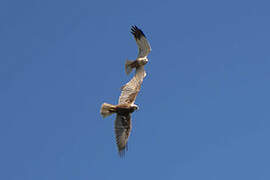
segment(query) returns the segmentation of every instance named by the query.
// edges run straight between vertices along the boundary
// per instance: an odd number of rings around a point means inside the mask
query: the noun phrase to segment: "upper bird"
[[[140,29],[136,26],[132,26],[131,28],[131,32],[133,35],[136,41],[139,51],[137,59],[132,61],[128,60],[126,62],[125,66],[125,70],[127,74],[130,74],[133,68],[137,68],[138,66],[142,66],[148,63],[148,59],[147,57],[151,50],[150,44],[149,43],[146,37],[141,29]],[[145,73],[144,76],[146,75]]]

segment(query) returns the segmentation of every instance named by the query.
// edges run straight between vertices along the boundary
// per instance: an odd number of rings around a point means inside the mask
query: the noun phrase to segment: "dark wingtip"
[[[135,38],[135,39],[139,39],[143,36],[144,37],[146,37],[141,29],[139,29],[136,25],[132,25],[134,26],[131,26],[131,32]]]

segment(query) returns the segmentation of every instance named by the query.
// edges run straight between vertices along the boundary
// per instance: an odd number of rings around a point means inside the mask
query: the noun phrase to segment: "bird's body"
[[[114,113],[124,115],[124,114],[133,113],[137,108],[138,110],[138,106],[137,105],[123,104],[114,105],[106,103],[103,103],[101,109],[101,114],[104,118]]]

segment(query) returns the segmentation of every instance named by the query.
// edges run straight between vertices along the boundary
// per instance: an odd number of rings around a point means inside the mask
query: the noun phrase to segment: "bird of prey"
[[[113,114],[114,113],[116,113],[115,128],[115,132],[116,142],[118,149],[119,155],[122,156],[125,154],[126,146],[127,148],[127,143],[131,130],[132,127],[131,122],[131,115],[134,111],[138,109],[138,106],[134,104],[136,97],[138,94],[140,90],[144,77],[145,73],[144,66],[139,66],[136,68],[136,72],[133,78],[121,88],[121,94],[118,101],[118,104],[116,105],[105,103],[102,104],[100,112],[103,117],[106,117]]]
[[[136,26],[132,26],[131,31],[136,41],[139,51],[137,58],[137,59],[132,61],[128,60],[126,61],[125,68],[126,74],[130,74],[131,73],[133,68],[137,68],[138,66],[142,66],[146,64],[147,64],[148,60],[147,55],[150,53],[151,49],[150,45],[146,37],[141,29],[140,29]],[[145,73],[144,77],[146,75]]]

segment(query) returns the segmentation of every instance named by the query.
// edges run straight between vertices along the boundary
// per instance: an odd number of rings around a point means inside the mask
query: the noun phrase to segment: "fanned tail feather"
[[[101,107],[101,108],[100,112],[103,117],[104,118],[111,115],[116,112],[116,108],[115,105],[110,104],[106,103],[103,103]]]
[[[132,71],[133,67],[132,66],[134,62],[135,61],[127,60],[126,59],[125,67],[125,71],[128,76]]]

